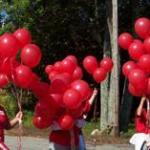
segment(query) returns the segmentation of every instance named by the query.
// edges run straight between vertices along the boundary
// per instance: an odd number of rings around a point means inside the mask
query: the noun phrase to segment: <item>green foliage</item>
[[[23,119],[23,123],[24,127],[31,127],[29,128],[33,127],[32,119],[33,117],[33,112],[31,111],[25,111],[23,112],[24,116]]]
[[[135,132],[135,127],[133,123],[131,123],[130,125],[129,123],[128,131],[126,132],[122,132],[120,133],[121,137],[128,138],[130,138]]]
[[[13,96],[8,94],[5,90],[1,90],[0,93],[0,105],[2,105],[5,109],[8,115],[8,116],[13,117],[14,117],[15,114],[17,110],[17,107],[15,98]]]
[[[4,27],[0,29],[0,35],[6,32],[9,32],[13,30],[13,28],[12,23],[7,23]]]

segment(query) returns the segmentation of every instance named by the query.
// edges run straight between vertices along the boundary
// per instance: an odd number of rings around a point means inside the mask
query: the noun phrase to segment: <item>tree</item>
[[[104,130],[108,128],[108,126],[111,127],[111,131],[110,131],[112,135],[118,135],[119,131],[119,120],[118,116],[119,112],[119,75],[120,61],[117,43],[118,35],[118,14],[117,16],[118,10],[118,4],[117,0],[113,0],[112,2],[108,1],[106,1],[107,8],[108,14],[107,19],[108,29],[105,36],[105,42],[107,42],[107,44],[110,44],[110,51],[109,53],[112,57],[114,64],[113,70],[112,71],[110,75],[101,87],[101,121],[100,119],[101,125],[101,130]],[[104,55],[108,55],[108,50],[107,52],[104,48]],[[108,31],[109,29],[110,43],[109,42],[108,35]],[[109,48],[108,45],[107,48]]]

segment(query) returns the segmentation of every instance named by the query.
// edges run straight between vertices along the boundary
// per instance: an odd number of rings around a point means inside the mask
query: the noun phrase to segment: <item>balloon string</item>
[[[13,94],[16,98],[19,111],[23,112],[22,111],[22,104],[21,106],[22,95],[23,93],[21,88],[20,92],[20,96],[18,93],[15,85],[13,83],[13,87],[11,89]],[[22,137],[21,139],[23,131],[22,120],[19,120],[18,134],[17,138],[18,146],[18,150],[21,150],[22,148]],[[13,68],[12,60],[10,61],[11,71],[11,75],[12,79],[14,79]]]
[[[18,146],[18,150],[21,150],[22,148],[22,138],[21,138],[23,131],[22,120],[19,120],[18,134],[17,138]],[[19,111],[22,111],[21,98],[22,100],[22,88],[20,91],[20,96],[17,92],[17,90],[15,86],[14,87],[13,89],[12,87],[12,92],[13,94],[16,98]]]
[[[21,150],[22,148],[22,138],[21,138],[23,130],[22,121],[23,120],[19,120],[19,127],[18,134],[19,132],[18,137],[18,150]],[[20,91],[20,97],[19,95],[17,99],[19,111],[23,112],[22,111],[22,107],[21,103],[22,95],[22,88]]]

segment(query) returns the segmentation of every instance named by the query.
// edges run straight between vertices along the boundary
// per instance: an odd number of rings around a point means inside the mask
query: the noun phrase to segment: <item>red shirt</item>
[[[71,144],[71,138],[70,131],[66,130],[55,130],[57,131],[52,131],[50,135],[49,136],[49,140],[52,142],[62,145],[66,146],[70,146]],[[74,135],[75,145],[78,145],[79,141],[79,135],[80,129],[76,127],[73,128]]]
[[[136,116],[135,120],[135,124],[136,132],[141,133],[147,133],[145,134],[150,133],[150,126],[147,125],[147,113],[145,109],[143,109],[141,116]]]
[[[1,106],[0,107],[0,141],[3,141],[4,143],[4,129],[8,129],[10,127],[10,123],[7,115],[4,108]]]

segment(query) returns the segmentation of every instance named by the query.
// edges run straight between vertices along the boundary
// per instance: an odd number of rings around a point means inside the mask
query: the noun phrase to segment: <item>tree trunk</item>
[[[109,92],[110,76],[106,76],[108,77],[105,79],[106,80],[102,82],[100,86],[101,88],[101,99],[100,97],[101,103],[100,108],[101,112],[100,115],[101,113],[100,118],[100,128],[102,131],[106,129],[107,129],[108,123],[108,102]],[[110,55],[110,41],[108,28],[106,25],[105,31],[104,44],[103,49],[103,53],[104,57]]]
[[[118,11],[117,0],[112,0],[112,16],[110,21],[109,19],[109,27],[111,43],[111,47],[112,57],[114,64],[114,66],[111,73],[110,80],[109,100],[108,105],[109,112],[108,117],[109,117],[108,120],[109,124],[112,126],[111,135],[115,136],[119,135],[119,116],[118,118],[119,110],[119,80],[120,60],[118,48],[118,42],[117,44],[118,34]]]
[[[100,120],[101,130],[103,133],[103,130],[108,129],[113,136],[119,135],[119,116],[118,118],[119,110],[119,73],[120,63],[117,40],[118,38],[118,17],[117,12],[118,14],[117,0],[112,0],[112,2],[111,2],[108,0],[106,1],[107,13],[107,22],[109,30],[109,33],[110,43],[107,43],[107,47],[109,45],[111,46],[107,48],[112,50],[106,52],[104,48],[104,55],[108,55],[108,53],[112,55],[113,63],[114,61],[114,66],[110,75],[101,85],[101,116]]]

